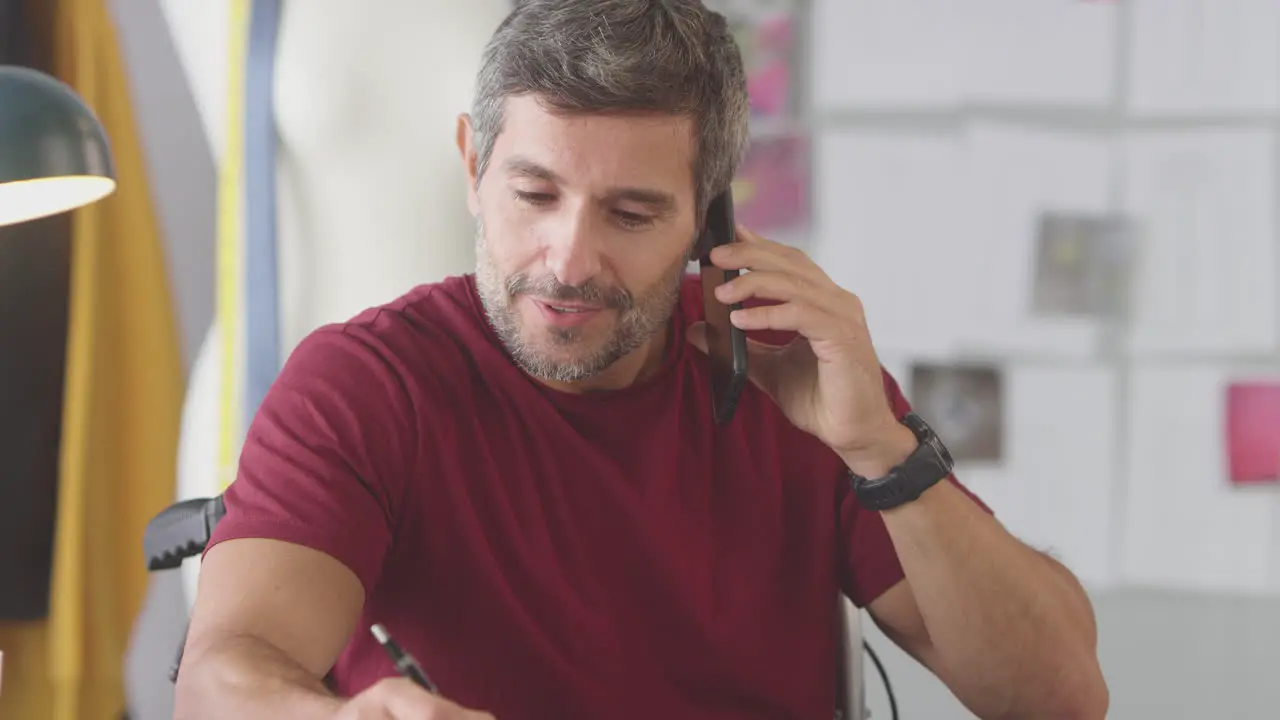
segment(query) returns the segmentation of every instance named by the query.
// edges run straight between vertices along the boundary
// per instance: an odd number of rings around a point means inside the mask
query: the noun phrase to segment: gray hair
[[[665,112],[690,117],[695,123],[696,149],[694,168],[699,218],[712,198],[729,188],[747,145],[749,106],[742,57],[724,16],[706,8],[700,0],[520,0],[495,32],[484,51],[471,112],[478,158],[477,181],[484,175],[503,122],[503,107],[507,97],[531,94],[556,111],[571,113]]]

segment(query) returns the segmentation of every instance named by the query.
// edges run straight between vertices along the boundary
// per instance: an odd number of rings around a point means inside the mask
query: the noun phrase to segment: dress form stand
[[[419,284],[472,270],[474,266],[474,224],[465,204],[465,178],[455,144],[455,117],[469,109],[482,48],[510,8],[508,0],[422,0],[388,3],[352,3],[345,0],[284,0],[280,17],[275,74],[277,229],[279,259],[280,349],[283,356],[319,325],[346,320],[363,309],[392,299]],[[217,161],[225,159],[231,3],[162,0],[162,5]],[[183,419],[178,472],[178,499],[214,495],[223,488],[218,472],[219,400],[221,393],[221,343],[216,327],[209,329],[193,367]],[[188,603],[194,598],[197,560],[183,568]]]

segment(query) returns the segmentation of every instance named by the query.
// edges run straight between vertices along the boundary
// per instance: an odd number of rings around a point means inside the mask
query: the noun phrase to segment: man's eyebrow
[[[561,179],[558,175],[548,168],[524,157],[516,156],[505,161],[503,167],[508,174],[521,175],[560,184]]]
[[[604,202],[630,201],[645,205],[660,214],[668,214],[674,212],[677,204],[674,194],[656,189],[636,187],[613,187],[605,193],[603,198]],[[527,177],[557,184],[563,184],[562,178],[552,170],[526,157],[514,156],[503,162],[503,168],[507,174]]]
[[[605,196],[606,201],[614,201],[625,200],[645,205],[655,212],[661,214],[669,214],[675,211],[676,205],[676,199],[672,194],[658,190],[643,188],[624,187],[611,189]]]

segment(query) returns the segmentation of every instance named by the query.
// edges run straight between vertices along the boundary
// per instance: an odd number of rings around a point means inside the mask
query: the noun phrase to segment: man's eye
[[[517,200],[524,203],[535,206],[539,206],[548,204],[554,201],[554,196],[547,193],[540,193],[515,190],[514,194]]]
[[[620,224],[629,229],[642,229],[653,224],[653,219],[647,216],[640,214],[618,210],[617,209],[614,213]]]

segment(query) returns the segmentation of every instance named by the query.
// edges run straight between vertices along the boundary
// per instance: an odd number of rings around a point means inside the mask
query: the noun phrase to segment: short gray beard
[[[476,241],[476,285],[489,323],[517,365],[528,374],[549,381],[567,383],[588,379],[607,369],[620,359],[635,351],[666,325],[679,298],[680,288],[689,260],[687,255],[665,276],[638,298],[618,287],[603,288],[590,282],[579,287],[561,284],[551,273],[539,279],[532,279],[522,273],[502,278],[487,249],[483,221],[478,218]],[[580,348],[583,354],[570,358],[556,358],[542,351],[540,343],[527,337],[515,304],[522,294],[545,298],[600,303],[618,312],[618,319],[611,335],[604,343],[594,349],[583,346],[582,332],[575,328],[550,328],[546,340],[558,348]]]

